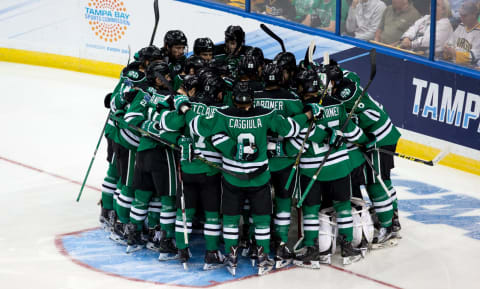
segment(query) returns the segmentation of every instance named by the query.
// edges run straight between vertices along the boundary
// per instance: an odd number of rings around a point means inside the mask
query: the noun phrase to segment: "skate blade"
[[[174,255],[173,255],[170,253],[160,253],[158,259],[160,261],[166,261],[179,259],[179,255],[178,254]]]
[[[368,251],[368,247],[361,247],[363,248],[359,248],[362,256],[364,259]]]
[[[401,232],[394,232],[393,231],[392,236],[397,239],[402,239],[402,237],[400,233]]]
[[[227,269],[233,277],[234,276],[236,275],[236,267],[233,267],[227,266]]]
[[[159,253],[159,248],[154,245],[154,244],[150,242],[146,244],[146,248],[149,250]]]
[[[241,255],[241,256],[246,257],[248,256],[248,250],[249,252],[248,248],[244,248],[243,250],[242,248]]]
[[[361,258],[362,260],[362,256],[361,255],[357,255],[355,256],[343,257],[343,265],[349,265],[353,263],[358,262]]]
[[[252,267],[255,267],[256,260],[255,259],[251,259],[251,263]]]
[[[382,243],[376,243],[372,244],[371,249],[374,250],[386,248],[394,247],[398,245],[398,241],[395,239],[390,239]]]
[[[225,266],[225,264],[204,264],[203,269],[205,271],[217,269]]]
[[[283,268],[291,264],[293,260],[291,259],[287,259],[285,260],[281,260],[275,261],[275,268],[278,269]]]
[[[127,254],[131,254],[132,253],[140,250],[144,248],[144,246],[140,245],[128,245],[126,251]]]
[[[320,269],[320,262],[318,261],[311,261],[307,263],[305,263],[301,261],[294,260],[293,263],[294,265],[305,268],[312,269]]]
[[[273,266],[268,266],[264,267],[259,267],[258,270],[257,274],[260,276],[262,276],[268,274],[269,272],[273,270]]]
[[[183,263],[182,263],[184,270],[188,270],[189,269],[188,264],[189,263],[185,262]]]
[[[319,263],[324,264],[331,264],[331,256],[330,254],[328,255],[320,255],[319,262]]]
[[[112,232],[109,236],[109,240],[110,239],[115,242],[121,245],[122,245],[126,246],[127,244],[126,240],[122,239],[121,237],[116,234]]]

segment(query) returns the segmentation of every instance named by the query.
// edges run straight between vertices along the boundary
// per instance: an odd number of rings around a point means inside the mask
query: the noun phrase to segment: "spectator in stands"
[[[295,21],[296,19],[296,11],[294,6],[293,5],[291,0],[266,0],[264,4],[264,8],[257,11],[268,15],[277,17],[288,20]]]
[[[470,1],[466,1],[462,5],[459,11],[461,22],[449,39],[443,51],[444,59],[453,61],[459,64],[472,66],[478,68],[480,65],[480,24],[478,19],[479,15],[479,9],[476,3]]]
[[[375,34],[375,41],[380,42],[387,44],[394,45],[398,44],[401,37],[405,32],[415,21],[421,17],[420,13],[417,10],[410,2],[410,0],[392,0],[392,5],[390,5],[386,8],[379,26]]]
[[[386,6],[382,1],[378,0],[352,0],[352,3],[349,9],[347,18],[346,23],[346,28],[347,34],[354,36],[356,38],[364,40],[370,40],[374,39],[375,33],[378,28],[384,12],[386,8]]]
[[[430,42],[430,15],[425,15],[414,23],[402,36],[400,43],[400,47],[406,49],[410,49],[414,51],[422,51],[426,54],[428,53]],[[450,23],[449,18],[451,14],[450,4],[448,0],[437,0],[436,7],[436,25],[435,48],[435,55],[442,55],[442,50],[446,43],[446,42],[453,32],[453,29]]]
[[[331,32],[335,32],[336,10],[336,0],[293,0],[292,3],[294,5],[296,12],[296,21],[301,23],[301,24],[330,31]],[[342,0],[342,4],[341,21],[344,22],[347,16],[348,10],[348,5],[346,0]]]

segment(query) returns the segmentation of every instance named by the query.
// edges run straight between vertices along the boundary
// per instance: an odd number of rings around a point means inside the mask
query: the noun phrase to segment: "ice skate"
[[[279,246],[278,246],[276,250],[275,261],[275,268],[277,269],[285,267],[292,263],[293,257],[294,257],[287,246],[284,242],[281,242]]]
[[[332,254],[331,247],[327,250],[319,253],[319,262],[322,264],[331,264],[331,258]]]
[[[257,274],[261,276],[266,274],[271,271],[272,271],[275,264],[275,261],[272,259],[264,252],[264,249],[261,245],[257,250],[257,267],[258,269]]]
[[[182,264],[184,269],[187,270],[188,270],[188,260],[190,259],[191,255],[189,248],[188,247],[183,249],[178,249],[178,255],[179,259]]]
[[[301,267],[313,269],[320,269],[319,252],[318,246],[309,246],[302,248],[296,255],[294,261],[293,259],[293,264]]]
[[[101,209],[101,213],[99,217],[100,227],[107,232],[111,232],[112,231],[112,227],[109,221],[109,212],[114,210],[108,210],[102,207]]]
[[[142,238],[142,232],[136,230],[136,225],[130,223],[126,225],[125,229],[127,237],[127,244],[126,253],[129,254],[142,249],[145,247],[145,243]]]
[[[159,253],[160,245],[161,233],[159,228],[154,228],[156,229],[149,229],[148,236],[148,240],[146,244],[146,248],[152,251],[157,252]]]
[[[125,232],[125,224],[117,222],[118,223],[115,223],[109,236],[110,239],[119,244],[124,245],[125,245],[126,247],[127,243]]]
[[[339,235],[339,239],[341,247],[341,255],[343,260],[342,261],[343,265],[349,265],[358,261],[363,258],[361,250],[353,247],[351,242],[347,241],[345,236]]]
[[[386,227],[381,227],[378,231],[377,236],[374,237],[372,244],[372,249],[380,249],[389,247],[393,247],[397,245],[398,245],[398,241],[394,238],[393,230],[393,226],[392,226],[385,228]]]
[[[369,248],[369,244],[367,240],[366,241],[365,237],[362,237],[362,239],[360,245],[358,247],[359,250],[361,251],[362,257],[365,257],[367,253]]]
[[[232,246],[230,249],[231,252],[226,256],[225,260],[225,264],[227,269],[232,275],[233,276],[235,276],[236,272],[237,265],[238,259],[238,251],[239,247],[238,246],[234,247]]]
[[[211,270],[219,268],[224,266],[224,260],[225,258],[219,250],[208,250],[210,251],[206,251],[204,262],[203,270]]]
[[[159,249],[160,254],[159,255],[159,261],[173,260],[179,258],[178,251],[178,250],[175,245],[174,242],[173,238],[166,238],[166,231],[162,230],[161,231]]]
[[[400,239],[401,239],[400,230],[401,230],[401,226],[399,221],[398,210],[397,208],[395,211],[394,209],[394,213],[392,221],[392,231],[395,238]]]

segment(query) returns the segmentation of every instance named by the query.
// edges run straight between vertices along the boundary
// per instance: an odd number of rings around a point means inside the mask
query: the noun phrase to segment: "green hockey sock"
[[[153,197],[148,205],[148,211],[147,218],[148,228],[153,229],[158,225],[160,224],[160,215],[162,206],[161,199],[160,197]]]
[[[260,246],[264,248],[264,252],[268,254],[270,251],[270,222],[271,218],[270,215],[252,215],[254,225],[255,229],[255,238],[257,246]]]
[[[374,206],[375,211],[378,218],[382,227],[388,227],[392,225],[393,209],[392,204],[390,198],[380,184],[367,184],[367,190],[369,197],[372,202]]]
[[[120,194],[121,190],[123,186],[120,179],[117,182],[117,188],[114,193],[113,202],[113,208],[117,215],[118,217],[118,198]]]
[[[389,191],[390,200],[392,201],[393,211],[394,209],[394,211],[398,209],[398,201],[395,188],[393,186],[391,180],[384,180],[384,182]]]
[[[218,250],[219,244],[219,240],[221,232],[221,226],[219,216],[219,212],[217,212],[205,211],[205,219],[206,219],[204,227],[204,236],[206,244],[206,250]]]
[[[131,205],[134,199],[134,191],[131,187],[124,185],[126,186],[123,186],[117,200],[117,209],[118,219],[123,223],[128,223],[130,219],[130,213]]]
[[[336,212],[337,217],[336,218],[338,230],[338,234],[346,237],[346,241],[351,242],[353,239],[353,220],[351,212],[351,204],[350,200],[346,201],[341,202],[337,201],[333,201],[333,206]]]
[[[148,205],[151,198],[154,192],[142,190],[135,190],[135,198],[132,204],[130,212],[130,222],[136,225],[137,231],[141,231],[148,213]]]
[[[223,231],[225,246],[225,254],[229,254],[231,250],[230,249],[233,245],[233,247],[238,246],[239,229],[238,226],[240,218],[240,215],[225,215],[224,213],[223,218]]]
[[[107,175],[104,179],[104,181],[102,184],[102,207],[108,210],[112,210],[113,208],[113,198],[115,191],[117,188],[118,176],[116,168],[111,162],[107,171]]]
[[[319,217],[318,213],[319,211],[320,205],[308,206],[304,205],[302,208],[303,216],[303,221],[304,237],[303,244],[306,246],[314,246],[314,240],[318,237],[319,225]]]
[[[182,212],[183,211],[179,208],[176,213],[175,232],[176,245],[178,249],[183,249],[187,247],[188,247],[185,242],[185,236],[184,231],[185,233],[184,222]],[[195,209],[187,209],[185,210],[186,216],[186,222],[188,238],[190,239],[190,237],[192,230],[192,218],[195,214]]]
[[[278,238],[283,242],[287,243],[288,239],[288,235],[291,219],[290,221],[291,215],[291,198],[283,198],[275,197],[275,214],[274,223],[275,233]]]
[[[175,196],[162,196],[161,199],[162,207],[160,215],[160,221],[161,229],[165,231],[166,231],[166,237],[169,238],[173,238],[175,234],[175,220],[176,216],[175,201]]]

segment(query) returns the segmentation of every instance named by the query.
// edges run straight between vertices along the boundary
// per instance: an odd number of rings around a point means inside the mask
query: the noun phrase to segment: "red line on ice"
[[[59,251],[73,262],[81,266],[100,273],[133,281],[158,284],[172,285],[182,287],[197,287],[206,288],[228,283],[256,277],[255,275],[243,277],[241,278],[223,282],[209,281],[213,284],[205,286],[191,286],[184,285],[163,283],[132,278],[107,272],[98,269],[73,258],[66,250],[63,245],[61,238],[70,235],[76,235],[88,231],[93,230],[98,228],[94,228],[63,234],[57,235],[55,239],[55,245]],[[80,185],[83,183],[63,176],[40,169],[0,156],[0,160],[2,160],[19,166],[60,179],[76,184]],[[364,279],[392,288],[401,289],[400,287],[360,274],[354,272],[343,268],[331,265],[329,267],[358,277]],[[273,271],[272,273],[280,272],[285,270],[296,269],[296,266]],[[84,186],[97,191],[101,191],[100,189],[89,185]]]

